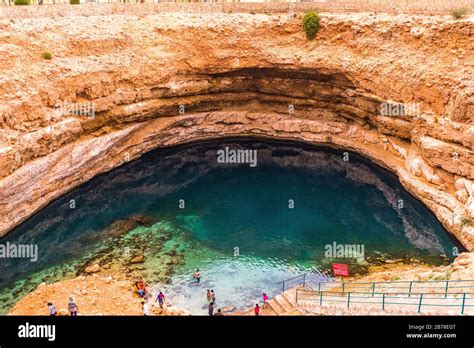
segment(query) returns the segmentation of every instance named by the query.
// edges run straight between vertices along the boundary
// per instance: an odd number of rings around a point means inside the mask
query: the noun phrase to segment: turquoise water
[[[440,264],[452,258],[453,247],[461,247],[447,233],[429,210],[405,191],[391,174],[354,154],[345,162],[342,151],[310,147],[298,144],[257,140],[225,140],[216,142],[206,142],[150,152],[138,160],[98,177],[54,202],[2,239],[0,243],[38,244],[39,258],[37,262],[21,259],[0,259],[0,309],[3,313],[20,298],[43,282],[51,282],[83,274],[85,266],[95,263],[101,264],[101,274],[110,274],[132,280],[141,275],[152,285],[153,292],[164,290],[170,302],[198,314],[206,313],[206,289],[215,289],[218,307],[243,308],[257,302],[263,291],[276,295],[280,287],[277,282],[304,272],[311,272],[314,278],[322,279],[331,262],[340,260],[325,256],[325,246],[333,243],[364,245],[365,258],[342,260],[351,264],[351,271],[357,272],[369,263],[382,259],[416,259],[433,264]],[[244,164],[217,163],[217,151],[224,148],[257,150],[258,165],[254,167]],[[202,283],[197,285],[190,281],[192,273],[197,266],[202,270]],[[129,263],[135,255],[143,255],[145,262],[137,264]],[[71,209],[71,199],[76,207]]]

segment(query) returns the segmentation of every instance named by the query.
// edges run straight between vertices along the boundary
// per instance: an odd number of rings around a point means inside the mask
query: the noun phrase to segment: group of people
[[[212,316],[222,316],[223,314],[222,310],[219,308],[216,313],[214,313],[216,301],[216,296],[214,290],[207,289],[207,299],[209,303],[208,310],[209,315]]]
[[[78,311],[78,307],[73,298],[71,298],[73,297],[69,298],[68,306],[68,310],[71,316],[77,316]],[[47,304],[50,317],[51,316],[56,316],[59,314],[58,313],[55,306],[52,302],[48,302]]]
[[[142,299],[141,303],[142,303],[143,312],[145,316],[149,315],[148,294],[146,287],[146,285],[141,278],[135,283],[136,290],[138,294]],[[216,303],[216,292],[212,289],[207,289],[206,295],[208,303],[208,312],[209,316],[224,316],[223,312],[220,308],[215,311]],[[256,316],[260,315],[261,309],[265,309],[268,305],[269,296],[265,293],[262,293],[263,305],[262,307],[257,303],[254,308],[254,312]],[[154,303],[158,302],[160,307],[163,308],[165,300],[165,296],[160,290]],[[192,277],[195,281],[195,283],[200,283],[201,277],[201,273],[199,268],[196,269]]]
[[[149,294],[145,283],[141,277],[134,284],[135,291],[141,299],[141,302],[144,316],[149,316],[149,303],[148,305]],[[208,303],[208,314],[211,316],[222,316],[223,314],[222,309],[218,308],[216,313],[215,311],[216,301],[216,292],[212,289],[207,289],[206,295]],[[71,296],[68,303],[68,310],[71,316],[77,316],[78,311],[78,307],[73,298]],[[155,303],[158,302],[160,308],[164,308],[165,296],[162,291],[159,291],[156,298]],[[50,316],[54,316],[58,315],[56,308],[52,302],[48,302],[47,304]],[[192,277],[196,283],[200,283],[201,275],[199,268],[197,268]],[[263,309],[267,307],[267,303],[269,298],[267,294],[263,292],[262,296],[263,300]],[[260,311],[261,309],[258,303],[255,305],[254,312],[256,316],[260,315]]]
[[[141,301],[143,311],[143,315],[146,316],[150,315],[149,314],[149,310],[148,297],[144,297]],[[157,296],[155,303],[158,302],[161,309],[164,307],[165,297],[165,295],[160,291]]]
[[[134,287],[136,292],[141,299],[141,303],[144,316],[148,316],[149,314],[149,303],[148,305],[149,293],[146,284],[140,276],[139,280],[134,283]],[[156,298],[155,303],[158,302],[159,304],[160,308],[164,308],[165,296],[162,291],[159,291],[159,292]]]

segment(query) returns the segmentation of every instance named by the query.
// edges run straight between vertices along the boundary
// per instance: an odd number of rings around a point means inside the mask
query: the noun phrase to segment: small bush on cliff
[[[14,0],[14,4],[17,5],[29,5],[31,4],[31,0]]]
[[[80,0],[70,0],[70,4],[74,5],[75,4],[80,4]]]
[[[303,20],[303,27],[306,34],[307,38],[311,40],[314,39],[317,33],[320,29],[320,20],[319,16],[316,12],[312,11],[305,13]]]
[[[470,226],[472,223],[472,219],[469,217],[463,217],[461,220],[461,226]]]
[[[467,14],[468,11],[467,8],[461,7],[463,8],[455,8],[451,10],[451,14],[453,18],[458,19],[462,18],[463,17]]]
[[[42,56],[42,58],[47,60],[51,60],[53,56],[52,55],[50,52],[43,52],[41,56]]]

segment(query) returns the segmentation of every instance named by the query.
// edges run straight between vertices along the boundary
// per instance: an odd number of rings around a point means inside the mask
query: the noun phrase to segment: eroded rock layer
[[[0,64],[0,237],[51,201],[95,176],[127,162],[156,147],[227,136],[258,136],[296,140],[355,150],[396,173],[404,186],[432,210],[447,229],[469,249],[474,248],[474,50],[472,17],[455,21],[446,17],[360,14],[322,14],[322,29],[314,41],[307,41],[301,27],[301,14],[175,14],[142,16],[118,15],[89,17],[1,20],[0,50],[4,58]],[[54,55],[51,61],[40,57],[46,50]]]

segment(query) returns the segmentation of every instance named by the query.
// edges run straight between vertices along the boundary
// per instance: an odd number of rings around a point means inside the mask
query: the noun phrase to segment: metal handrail
[[[419,280],[407,281],[400,281],[370,282],[358,282],[318,281],[313,284],[317,284],[318,290],[300,289],[296,289],[296,303],[298,303],[298,292],[308,292],[318,294],[320,305],[323,303],[323,297],[344,297],[344,300],[325,300],[331,302],[346,302],[349,309],[351,302],[351,298],[353,303],[363,303],[376,304],[380,302],[376,301],[358,301],[358,299],[366,299],[371,298],[375,300],[381,300],[382,310],[384,310],[386,305],[417,305],[419,314],[423,306],[437,306],[442,307],[457,306],[461,306],[461,314],[464,314],[465,308],[474,306],[474,304],[465,303],[474,299],[470,296],[474,295],[474,292],[452,292],[458,289],[474,289],[474,280],[437,280],[423,281]],[[302,279],[302,285],[306,287],[306,273],[285,280],[276,284],[282,284],[283,293],[287,288],[287,284],[297,279]],[[431,304],[425,302],[431,300],[438,300],[442,298],[449,300],[462,300],[461,305],[453,304]],[[389,285],[393,289],[406,289],[409,291],[401,292],[379,292],[385,285]],[[410,303],[390,302],[390,299],[404,299],[400,295],[404,296],[408,299],[412,299],[417,301],[417,303]],[[321,289],[321,285],[327,285],[333,288],[341,287],[341,291],[334,291]],[[428,289],[435,290],[442,289],[442,292],[415,292],[412,290],[421,290]],[[357,291],[362,287],[366,287],[370,287],[371,291]],[[463,296],[461,297],[448,297],[448,294],[454,296]],[[359,287],[359,289],[350,289],[350,287]],[[305,298],[304,300],[316,300],[316,298],[312,299]],[[440,283],[444,284],[441,286],[435,286]],[[405,284],[407,286],[395,286]],[[438,295],[440,297],[429,297]],[[377,286],[379,291],[375,291]],[[366,296],[356,296],[358,295],[368,295]]]
[[[420,280],[416,280],[410,281],[406,280],[396,281],[387,281],[375,282],[376,283],[407,283],[414,282],[412,283],[418,282],[416,283],[444,282],[448,281],[449,282],[474,282],[474,279],[470,280],[456,279],[452,279],[454,280],[425,280],[427,281]],[[349,282],[352,284],[370,284],[375,283],[373,282]],[[348,282],[341,282],[336,281],[332,282],[320,282],[323,283],[350,283]]]
[[[423,281],[419,280],[407,281],[364,282],[325,281],[311,282],[311,285],[316,285],[318,291],[325,290],[321,288],[329,286],[332,288],[336,288],[340,286],[342,294],[349,292],[358,292],[356,288],[370,287],[370,289],[373,293],[383,287],[389,284],[391,288],[398,289],[406,289],[409,296],[421,293],[413,290],[438,289],[443,289],[446,298],[448,294],[452,294],[454,289],[474,289],[474,280],[433,280]],[[307,286],[306,274],[301,274],[278,283],[276,284],[282,284],[282,291],[284,292],[287,288],[288,283],[297,279],[302,279],[302,285]],[[443,284],[438,287],[437,284]]]
[[[306,301],[319,300],[320,306],[324,301],[324,296],[326,302],[342,302],[347,303],[347,308],[349,308],[352,300],[352,304],[381,304],[383,311],[386,305],[418,305],[418,313],[421,312],[422,306],[435,307],[461,307],[461,314],[464,314],[466,307],[474,307],[474,303],[470,304],[465,302],[474,300],[474,297],[468,297],[474,295],[474,292],[468,292],[450,293],[450,295],[462,295],[462,297],[445,297],[443,293],[415,293],[420,298],[411,297],[408,293],[392,292],[347,292],[344,294],[338,291],[319,291],[303,289],[296,289],[296,303],[298,303],[298,299],[301,301]],[[462,301],[461,304],[440,304],[426,303],[426,300],[439,300],[441,299],[446,300],[457,300]],[[299,292],[316,294],[316,297],[310,298],[298,296]],[[390,302],[391,299],[398,299],[402,300],[407,299],[412,299],[417,302]],[[356,299],[372,299],[377,301],[359,301]],[[434,295],[441,295],[438,297],[431,297]],[[368,296],[356,296],[365,294]],[[341,298],[339,299],[330,299],[332,298]],[[404,296],[406,297],[400,297],[400,295]],[[416,295],[412,293],[411,295]]]
[[[278,283],[277,284],[277,285],[282,284],[282,292],[284,292],[286,288],[285,287],[286,284],[291,281],[299,278],[303,277],[303,286],[307,285],[306,284],[306,273],[299,275],[282,281]]]
[[[338,296],[343,296],[340,291],[336,291],[324,290],[320,291],[307,289],[296,289],[297,291],[302,292],[317,293],[321,292],[326,293],[331,293],[338,294]],[[407,293],[399,292],[375,292],[373,294],[378,295],[383,295],[381,294],[390,295],[407,295]],[[464,295],[462,294],[470,295],[474,295],[474,292],[460,292],[456,293],[450,293],[450,295]],[[444,295],[444,291],[443,293],[416,293],[417,295],[423,294],[428,295]],[[365,294],[372,295],[372,294],[372,292],[350,292],[353,294]],[[411,293],[414,295],[415,293]]]
[[[409,296],[412,294],[419,294],[411,290],[418,289],[418,290],[425,289],[443,289],[445,297],[449,294],[451,294],[453,289],[474,289],[474,280],[439,280],[425,281],[415,280],[413,281],[397,281],[375,282],[319,282],[317,283],[318,287],[318,291],[322,291],[321,285],[325,285],[330,284],[330,288],[336,288],[340,286],[342,294],[346,292],[358,292],[356,288],[370,287],[373,294],[377,285],[379,289],[384,287],[384,285],[390,285],[391,288],[400,289],[407,289]],[[431,286],[422,286],[419,284],[435,284]],[[393,284],[397,285],[406,284],[406,286],[394,286]],[[437,283],[441,283],[443,286],[436,286]],[[458,285],[461,283],[470,285]],[[353,291],[350,291],[349,287],[351,287]]]

